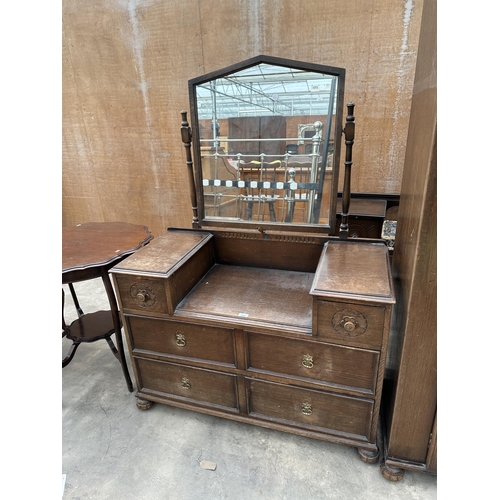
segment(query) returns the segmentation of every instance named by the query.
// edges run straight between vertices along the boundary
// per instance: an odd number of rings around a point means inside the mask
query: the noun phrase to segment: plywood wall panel
[[[421,13],[422,0],[318,0],[313,3],[295,0],[234,0],[90,0],[83,2],[63,0],[63,225],[94,220],[121,220],[148,225],[155,235],[173,225],[190,226],[191,217],[184,149],[180,140],[180,110],[189,108],[186,80],[262,53],[275,56],[346,67],[345,100],[355,102],[356,126],[352,191],[395,193],[400,191]]]

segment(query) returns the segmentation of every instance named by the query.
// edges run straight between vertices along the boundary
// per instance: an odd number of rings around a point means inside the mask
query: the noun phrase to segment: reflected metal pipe
[[[319,159],[319,148],[321,140],[321,130],[323,126],[321,121],[316,121],[314,125],[316,132],[312,139],[312,151],[311,155],[312,159],[311,164],[310,183],[316,183],[317,179]],[[309,192],[308,196],[307,219],[307,223],[313,223],[314,219],[314,209],[315,195],[316,191],[312,189]]]
[[[288,223],[293,221],[294,210],[295,204],[295,194],[293,190],[289,189],[287,192],[287,207],[285,223],[286,222]],[[292,167],[288,171],[289,178],[289,182],[291,183],[295,182],[296,169]]]

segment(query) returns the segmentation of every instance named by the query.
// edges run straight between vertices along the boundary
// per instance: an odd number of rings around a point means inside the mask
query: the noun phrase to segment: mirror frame
[[[337,213],[338,182],[339,178],[344,99],[345,69],[329,66],[263,55],[255,57],[189,80],[188,84],[192,140],[193,162],[193,173],[200,227],[252,229],[278,231],[327,233],[332,236],[335,232]],[[252,221],[205,217],[201,149],[196,88],[199,85],[257,65],[261,63],[300,70],[315,72],[337,77],[337,95],[335,113],[330,119],[334,129],[333,139],[335,146],[333,161],[332,184],[330,198],[329,223],[325,224]]]

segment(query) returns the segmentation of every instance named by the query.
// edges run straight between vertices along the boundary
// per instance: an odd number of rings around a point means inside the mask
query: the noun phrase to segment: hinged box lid
[[[315,275],[310,294],[326,300],[343,299],[385,303],[392,304],[395,300],[387,246],[382,242],[376,241],[372,242],[353,240],[348,241],[332,240],[325,244]]]

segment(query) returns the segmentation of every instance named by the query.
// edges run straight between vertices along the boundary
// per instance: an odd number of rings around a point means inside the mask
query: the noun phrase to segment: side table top
[[[110,264],[126,255],[133,253],[154,238],[146,226],[120,222],[89,222],[62,228],[62,273],[86,269]]]

